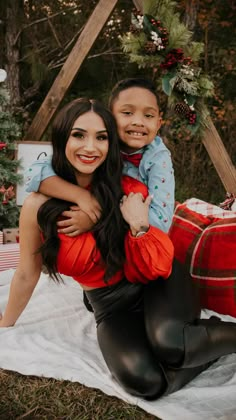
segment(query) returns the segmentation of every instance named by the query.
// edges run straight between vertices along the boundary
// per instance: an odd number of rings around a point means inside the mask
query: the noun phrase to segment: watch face
[[[140,228],[141,230],[137,232],[137,235],[136,233],[135,237],[139,237],[144,235],[149,230],[149,226],[141,226]]]

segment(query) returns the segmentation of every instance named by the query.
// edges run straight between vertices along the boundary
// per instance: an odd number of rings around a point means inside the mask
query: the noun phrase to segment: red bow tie
[[[134,166],[139,167],[139,165],[143,155],[142,153],[138,153],[132,154],[121,153],[121,155],[124,161],[127,161],[133,164]]]

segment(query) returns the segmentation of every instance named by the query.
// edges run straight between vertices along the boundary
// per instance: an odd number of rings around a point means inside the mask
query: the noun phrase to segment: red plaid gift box
[[[211,214],[208,210],[207,216],[196,212],[188,208],[186,203],[177,205],[169,233],[174,245],[176,258],[188,267],[193,278],[199,287],[202,307],[210,309],[223,314],[227,314],[236,317],[236,217],[233,217],[235,212],[231,212],[231,218],[215,218],[215,213]]]
[[[8,243],[10,244],[6,244],[0,245],[0,271],[7,270],[12,268],[16,268],[17,265],[19,261],[20,256],[19,243]]]
[[[205,216],[209,216],[211,218],[224,218],[222,219],[236,217],[236,211],[230,210],[225,210],[221,208],[218,206],[206,202],[196,198],[193,198],[186,200],[184,204],[191,210]]]
[[[190,272],[193,278],[200,287],[201,302],[203,306],[223,314],[229,314],[236,317],[236,217],[229,219],[223,219],[217,222],[213,223],[204,230],[196,244],[193,252],[190,267]]]
[[[10,243],[14,243],[19,242],[19,228],[7,228],[3,229],[3,243],[5,244]]]
[[[187,208],[186,203],[182,204],[178,204],[175,210],[173,219],[172,224],[169,231],[169,235],[174,244],[175,248],[175,257],[183,264],[187,264],[189,267],[194,247],[199,237],[207,226],[211,224],[212,219],[193,211]]]

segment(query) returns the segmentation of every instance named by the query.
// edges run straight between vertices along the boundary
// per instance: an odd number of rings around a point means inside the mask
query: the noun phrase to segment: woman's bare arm
[[[6,327],[13,326],[25,308],[29,301],[40,276],[42,265],[42,261],[40,253],[35,253],[42,243],[41,240],[40,233],[37,221],[37,212],[39,208],[48,198],[40,194],[32,193],[25,201],[21,211],[19,229],[20,227],[20,261],[14,275],[11,283],[9,296],[5,312],[0,320],[0,327]]]

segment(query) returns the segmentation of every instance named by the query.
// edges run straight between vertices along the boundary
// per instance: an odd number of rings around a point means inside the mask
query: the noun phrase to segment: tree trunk
[[[199,8],[199,0],[189,0],[185,2],[185,9],[184,22],[190,31],[194,32],[196,24],[198,8]]]
[[[0,0],[0,68],[5,68],[4,63],[4,50],[5,32],[4,26],[5,14],[5,7],[3,1],[4,0]]]
[[[21,19],[23,8],[23,4],[22,0],[8,0],[6,3],[6,16],[5,35],[6,61],[7,81],[7,85],[10,95],[10,103],[12,108],[19,106],[21,101],[20,88],[20,69],[19,65],[20,49],[20,36],[16,42],[17,35],[21,27]]]

